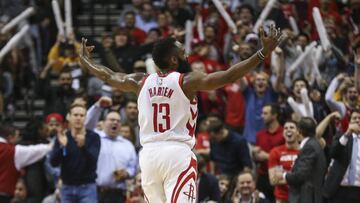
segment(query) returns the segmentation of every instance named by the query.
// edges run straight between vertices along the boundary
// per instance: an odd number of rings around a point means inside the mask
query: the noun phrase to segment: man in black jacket
[[[321,187],[323,182],[323,178],[326,170],[326,161],[325,156],[320,145],[315,137],[316,124],[313,118],[307,117],[303,117],[298,124],[298,128],[299,132],[304,138],[302,141],[300,146],[301,150],[290,173],[277,173],[276,176],[279,179],[284,178],[289,186],[289,203],[322,203]]]
[[[51,153],[50,160],[52,166],[61,166],[61,177],[63,184],[61,191],[61,198],[62,202],[73,203],[97,203],[97,190],[95,181],[97,176],[96,172],[97,166],[97,162],[100,149],[100,140],[99,135],[92,131],[86,130],[84,125],[86,113],[86,108],[78,104],[75,104],[70,107],[69,114],[69,121],[70,129],[64,133],[60,131],[58,132],[54,147]]]
[[[328,174],[325,181],[323,189],[323,195],[327,198],[329,203],[356,202],[360,202],[360,177],[359,173],[360,169],[360,149],[359,151],[360,144],[360,109],[354,109],[351,114],[350,119],[350,123],[347,131],[343,134],[336,136],[330,150],[330,155],[333,160]]]
[[[221,196],[218,182],[217,178],[213,175],[209,173],[206,172],[206,164],[205,159],[201,155],[197,154],[198,170],[198,179],[199,183],[198,190],[199,188],[198,196],[198,200],[197,200],[199,203],[211,201],[211,200],[217,202],[221,202]]]

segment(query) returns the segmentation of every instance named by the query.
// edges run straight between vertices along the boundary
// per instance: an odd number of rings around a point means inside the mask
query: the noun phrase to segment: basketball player
[[[86,47],[86,39],[82,40],[80,51],[81,66],[105,82],[125,92],[132,92],[138,95],[140,135],[140,141],[143,148],[139,154],[142,184],[146,200],[151,203],[188,203],[196,201],[196,187],[197,165],[195,156],[191,150],[194,146],[195,142],[194,134],[198,110],[195,96],[197,91],[218,89],[228,83],[232,83],[241,78],[263,61],[266,56],[279,44],[282,38],[280,30],[272,26],[267,36],[262,28],[259,31],[263,48],[248,59],[234,65],[227,70],[208,74],[200,72],[191,72],[184,75],[174,71],[179,68],[188,65],[184,53],[184,47],[172,37],[164,39],[155,44],[152,54],[155,63],[160,70],[156,73],[151,74],[137,73],[130,74],[116,73],[104,66],[96,64],[91,60],[90,53],[94,47]]]

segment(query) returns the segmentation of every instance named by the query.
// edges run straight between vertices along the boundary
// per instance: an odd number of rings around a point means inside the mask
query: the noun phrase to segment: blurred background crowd
[[[136,95],[125,93],[113,88],[81,69],[78,55],[79,41],[83,36],[89,39],[89,44],[95,45],[93,59],[117,72],[154,72],[151,59],[152,46],[157,40],[172,36],[186,44],[191,71],[210,73],[225,70],[232,65],[253,55],[262,46],[254,26],[268,0],[222,0],[221,2],[236,26],[230,28],[211,0],[87,0],[71,1],[73,30],[64,35],[59,33],[56,25],[51,0],[0,0],[0,29],[29,6],[35,8],[35,14],[8,31],[0,33],[0,51],[25,24],[30,27],[19,43],[0,60],[0,161],[10,156],[14,158],[6,162],[0,162],[0,202],[37,203],[60,202],[62,198],[69,198],[73,191],[101,202],[119,202],[136,203],[145,202],[140,185],[141,181],[138,163],[138,153],[141,148],[139,140],[138,107]],[[267,29],[273,23],[288,36],[283,43],[252,72],[245,77],[216,91],[200,92],[197,96],[199,106],[198,121],[195,131],[197,142],[195,148],[198,158],[198,202],[288,202],[288,184],[275,178],[280,171],[290,172],[301,149],[302,134],[297,128],[297,122],[303,117],[312,117],[317,123],[315,136],[326,156],[326,168],[340,174],[339,181],[324,182],[325,191],[314,190],[325,199],[334,199],[344,196],[352,198],[351,202],[360,202],[359,197],[348,195],[360,192],[360,153],[357,149],[356,135],[360,135],[360,6],[360,0],[277,0],[262,25]],[[313,16],[313,7],[319,8],[330,44],[326,49],[322,46]],[[88,194],[87,189],[69,187],[89,184],[97,188],[97,194]],[[86,129],[86,138],[67,135],[74,129]],[[344,176],[350,176],[350,168],[356,168],[355,182],[345,180]],[[52,142],[63,129],[71,129],[62,135],[68,139]],[[344,156],[339,155],[339,143],[348,148]],[[64,0],[59,0],[60,10],[64,10]],[[191,35],[190,42],[185,40],[190,30]],[[353,141],[347,143],[348,133]]]

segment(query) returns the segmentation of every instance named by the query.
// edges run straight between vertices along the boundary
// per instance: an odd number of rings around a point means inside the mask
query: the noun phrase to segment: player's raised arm
[[[262,26],[259,31],[260,37],[263,47],[255,54],[249,58],[234,65],[225,71],[220,71],[209,74],[194,72],[188,74],[184,78],[183,88],[185,92],[191,92],[205,90],[211,90],[216,89],[225,85],[225,84],[234,82],[242,77],[257,66],[260,63],[264,60],[265,56],[269,55],[277,46],[281,42],[283,37],[281,33],[280,29],[276,29],[275,26],[271,26],[270,31],[266,37],[264,30],[263,30]]]
[[[121,91],[138,93],[140,85],[140,82],[145,75],[145,73],[132,73],[134,74],[117,73],[115,72],[105,66],[98,64],[94,63],[90,58],[90,52],[95,48],[92,46],[86,46],[86,42],[87,40],[83,38],[82,41],[79,54],[80,56],[80,62],[82,67],[87,70],[98,78],[109,84],[114,87],[120,89]]]

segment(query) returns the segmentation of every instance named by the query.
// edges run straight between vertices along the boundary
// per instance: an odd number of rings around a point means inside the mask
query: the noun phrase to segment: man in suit
[[[325,156],[320,145],[315,137],[316,123],[314,119],[309,117],[302,117],[297,126],[299,132],[304,138],[300,145],[300,152],[291,171],[287,173],[281,173],[277,172],[275,178],[279,180],[284,179],[288,183],[289,187],[289,203],[322,203],[321,187],[323,182],[323,178],[326,170],[326,161]]]
[[[360,109],[353,109],[350,116],[350,123],[346,132],[335,137],[335,138],[330,150],[330,155],[333,160],[324,184],[323,191],[323,195],[327,198],[329,203],[356,202],[360,202],[360,174],[359,176],[360,168],[360,121]]]
[[[206,164],[205,160],[203,156],[199,154],[196,154],[198,165],[198,190],[199,188],[197,202],[201,203],[210,201],[221,202],[221,196],[218,182],[217,178],[213,175],[209,173],[206,172]]]

